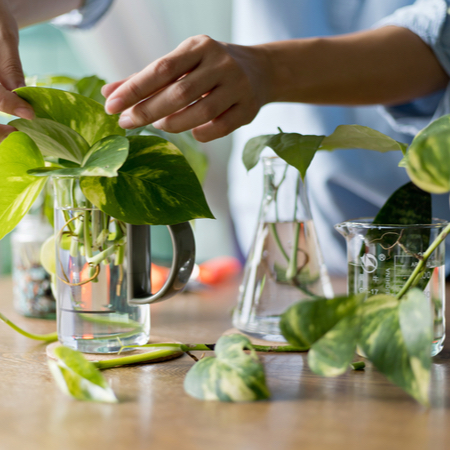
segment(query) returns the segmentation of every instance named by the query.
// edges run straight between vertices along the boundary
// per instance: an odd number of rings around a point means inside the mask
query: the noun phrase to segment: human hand
[[[265,72],[262,68],[265,56],[255,47],[247,47],[222,43],[205,36],[197,36],[188,39],[169,54],[155,61],[139,72],[125,79],[103,86],[102,93],[107,99],[105,106],[106,111],[111,114],[122,113],[119,123],[123,128],[134,128],[150,124],[167,132],[176,133],[192,129],[194,137],[203,143],[227,135],[239,127],[252,121],[261,107],[266,103]]]
[[[0,0],[0,111],[26,119],[30,119],[34,118],[34,111],[30,105],[11,91],[14,89],[25,85],[24,77],[18,50],[19,35],[17,23],[12,14],[6,0]],[[0,125],[0,141],[5,138],[8,134],[16,129],[7,125]]]

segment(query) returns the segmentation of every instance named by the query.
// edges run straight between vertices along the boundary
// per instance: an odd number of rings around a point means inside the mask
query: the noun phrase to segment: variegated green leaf
[[[37,178],[26,173],[29,169],[43,165],[44,161],[40,152],[36,145],[26,134],[19,132],[12,132],[0,145],[0,239],[15,228],[15,227],[32,206],[45,184],[47,180]]]
[[[407,144],[401,143],[382,133],[369,127],[358,125],[339,125],[331,135],[324,137],[319,150],[326,150],[345,149],[356,148],[372,150],[382,152],[401,150],[404,154],[407,148]]]
[[[101,139],[113,135],[125,136],[125,131],[118,124],[118,116],[106,114],[102,105],[91,99],[78,94],[50,88],[28,87],[24,87],[14,90],[18,95],[32,105],[37,117],[49,119],[56,121],[71,128],[83,137],[88,143],[91,146]]]
[[[108,177],[116,177],[118,174],[118,169],[123,165],[126,160],[128,155],[129,143],[128,139],[122,136],[109,136],[98,141],[88,152],[85,156],[81,167],[67,168],[44,167],[31,170],[28,173],[38,176],[59,176],[76,177],[85,176]]]
[[[37,119],[31,120],[19,119],[9,122],[10,125],[25,133],[32,138],[39,148],[42,154],[46,156],[53,156],[72,161],[80,165],[85,155],[88,151],[90,146],[82,136],[67,126],[49,119]]]
[[[204,400],[216,400],[228,402],[243,402],[267,399],[271,396],[266,384],[264,368],[254,351],[248,338],[238,334],[233,335],[223,336],[216,343],[215,350],[217,357],[207,357],[200,360],[189,370],[184,382],[185,391],[191,396]],[[250,349],[250,354],[245,353],[243,349]]]
[[[343,373],[348,369],[351,362],[354,357],[356,346],[360,331],[360,318],[357,312],[357,307],[353,312],[344,317],[320,339],[313,344],[308,354],[308,363],[311,370],[315,373],[324,376],[330,377],[337,376]]]
[[[346,316],[353,313],[355,309],[360,303],[363,297],[359,295],[357,296],[347,296],[337,297],[330,299],[324,298],[302,301],[296,303],[290,307],[282,314],[280,322],[280,328],[283,335],[290,344],[302,348],[308,348],[328,332]]]
[[[95,177],[82,177],[81,182],[82,190],[88,199],[101,210],[118,219],[133,224],[146,224],[161,225],[174,224],[191,220],[197,218],[213,218],[205,199],[201,186],[195,174],[180,151],[172,144],[163,139],[153,136],[136,136],[128,138],[130,142],[129,158],[119,170],[118,177],[113,178]]]
[[[264,149],[267,145],[267,141],[275,135],[262,135],[250,139],[246,144],[243,151],[242,159],[245,166],[247,170],[251,170],[258,162],[261,154]]]
[[[50,360],[48,361],[51,372],[61,390],[67,395],[75,398],[79,400],[84,400],[113,403],[117,402],[116,396],[100,372],[94,364],[85,359],[81,353],[64,346],[55,347],[54,353],[57,358],[57,361]]]
[[[195,140],[190,131],[178,133],[170,133],[157,129],[151,125],[144,127],[144,129],[153,135],[161,137],[174,144],[183,154],[191,167],[197,176],[202,185],[206,177],[208,166],[208,159],[204,152],[202,151],[198,141]]]
[[[407,172],[411,180],[418,186],[425,191],[438,194],[450,192],[450,115],[445,115],[434,121],[415,136],[410,146],[407,154],[406,167]]]
[[[363,351],[374,365],[381,372],[392,382],[402,388],[421,403],[427,404],[431,362],[430,349],[432,339],[430,313],[427,299],[420,290],[415,289],[408,292],[401,301],[390,295],[378,295],[369,298],[361,307],[362,315],[361,331],[359,343]]]
[[[300,173],[302,179],[304,179],[309,166],[324,137],[325,136],[307,135],[303,135],[296,133],[285,133],[281,132],[278,134],[273,136],[267,141],[266,146],[270,147],[276,154],[290,165],[296,168]]]

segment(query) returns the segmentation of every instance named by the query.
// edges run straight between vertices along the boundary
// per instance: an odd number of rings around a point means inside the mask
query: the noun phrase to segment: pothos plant
[[[419,286],[429,256],[450,231],[449,225],[423,255],[401,291],[395,295],[378,295],[367,298],[362,295],[312,299],[295,304],[282,315],[281,331],[291,346],[274,348],[253,346],[244,336],[223,337],[216,345],[217,358],[204,358],[197,362],[185,378],[185,389],[190,395],[203,399],[231,401],[246,401],[269,398],[263,368],[254,351],[299,351],[309,349],[308,359],[311,369],[320,375],[335,376],[350,368],[358,344],[377,368],[421,403],[427,404],[430,366],[431,324],[429,303]],[[38,116],[35,121],[16,120],[11,124],[23,132],[12,134],[0,147],[0,157],[9,170],[1,177],[4,212],[0,219],[0,235],[10,231],[26,211],[50,174],[80,176],[88,199],[102,210],[119,220],[136,221],[135,209],[128,217],[128,202],[132,205],[142,200],[141,195],[135,196],[123,181],[133,178],[133,170],[128,172],[126,162],[131,154],[140,157],[137,142],[141,142],[149,155],[164,153],[172,163],[163,167],[164,171],[173,169],[180,156],[166,141],[153,137],[125,137],[115,117],[105,116],[103,109],[74,95],[46,89],[21,88],[16,92],[33,105]],[[256,164],[263,149],[269,147],[304,177],[316,151],[352,148],[362,148],[378,151],[400,150],[406,155],[402,163],[414,183],[429,192],[450,192],[449,138],[450,134],[450,116],[445,116],[432,124],[416,136],[406,153],[407,146],[367,127],[342,125],[329,136],[306,136],[295,133],[284,133],[262,136],[250,140],[244,151],[243,160],[249,170]],[[52,371],[64,390],[77,398],[116,401],[97,369],[151,360],[166,353],[213,350],[214,345],[200,344],[152,344],[156,351],[147,356],[136,355],[93,364],[85,362],[79,353],[63,348],[57,352],[57,362],[52,364]],[[169,212],[163,221],[211,216],[200,190],[191,188],[195,183],[189,178],[182,190],[185,195],[187,183],[198,204],[192,198],[183,200],[186,207],[177,212],[172,207],[181,205],[175,201],[164,206]],[[50,341],[56,339],[54,334],[41,336],[28,333],[28,337]],[[126,201],[111,187],[117,184],[127,192]],[[142,194],[146,189],[135,179],[133,188]],[[191,173],[183,161],[181,173]],[[107,198],[103,195],[107,190],[117,194]],[[147,173],[149,177],[156,167],[153,162]],[[75,109],[74,116],[68,119],[68,112]],[[0,317],[10,325],[23,332],[5,318]],[[138,219],[152,222],[154,217]],[[416,222],[418,217],[413,214],[410,219]],[[394,350],[386,354],[387,346]],[[11,183],[4,182],[9,175]],[[243,349],[250,349],[249,355]]]

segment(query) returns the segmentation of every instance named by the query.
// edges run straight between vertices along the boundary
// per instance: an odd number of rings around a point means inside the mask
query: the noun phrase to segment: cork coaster
[[[221,335],[240,334],[248,338],[253,345],[272,346],[282,347],[283,346],[287,346],[292,345],[287,342],[273,341],[266,340],[257,338],[242,332],[236,328],[232,328],[226,331]]]
[[[119,355],[116,353],[103,354],[83,353],[84,357],[88,360],[92,362],[109,360],[123,356],[129,356],[144,353],[151,353],[162,348],[139,348],[134,350],[123,352]],[[183,355],[185,353],[180,350],[179,352],[175,352],[170,355],[143,362],[142,364],[161,362],[177,358]],[[48,358],[55,360],[57,359],[53,350],[61,345],[58,341],[50,344],[46,348],[46,353]],[[179,344],[181,343],[164,337],[156,336],[151,336],[148,343],[175,343]]]

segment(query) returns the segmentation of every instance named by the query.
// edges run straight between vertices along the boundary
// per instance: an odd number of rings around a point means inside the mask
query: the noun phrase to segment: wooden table
[[[183,378],[193,362],[188,356],[162,363],[105,370],[104,374],[121,400],[119,404],[104,404],[81,402],[66,397],[59,391],[48,370],[44,346],[21,336],[0,322],[0,450],[58,450],[149,449],[156,450],[225,449],[229,450],[286,449],[382,449],[437,450],[450,448],[450,343],[434,361],[432,371],[432,407],[426,410],[392,384],[369,365],[364,372],[350,372],[338,378],[326,379],[315,376],[307,367],[306,354],[262,354],[269,386],[273,396],[271,401],[241,404],[203,402],[189,397],[183,391]],[[215,342],[222,332],[230,327],[230,311],[236,300],[236,284],[208,292],[186,294],[152,307],[152,333],[187,342]],[[0,280],[0,311],[30,331],[45,333],[55,330],[55,322],[22,318],[13,311],[10,279]],[[337,289],[343,291],[342,282]]]

